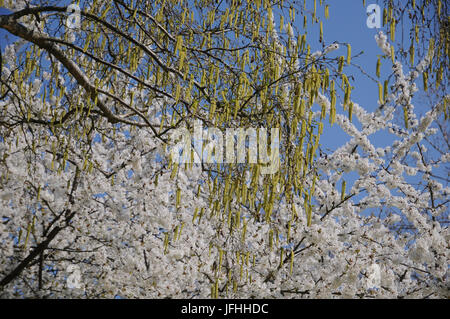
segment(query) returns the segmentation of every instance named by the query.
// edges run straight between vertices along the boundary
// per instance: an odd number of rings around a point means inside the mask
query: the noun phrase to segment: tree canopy
[[[5,1],[0,2],[12,12],[0,16],[0,27],[19,39],[2,50],[1,63],[0,123],[0,295],[6,297],[72,297],[89,298],[132,297],[290,298],[305,297],[448,297],[449,232],[448,137],[445,124],[448,119],[448,6],[442,1],[386,1],[382,27],[374,40],[381,50],[376,70],[364,70],[378,78],[378,108],[372,112],[351,98],[359,83],[346,72],[359,53],[352,52],[351,44],[325,43],[323,34],[330,11],[327,1],[231,0],[80,1],[61,5],[61,1]],[[351,138],[328,153],[319,141],[324,131],[337,126]],[[220,161],[221,148],[244,137],[243,161]],[[399,41],[395,31],[401,21],[408,20],[410,43]],[[432,103],[418,112],[413,103],[416,92],[430,96]],[[391,135],[386,147],[375,147],[371,138],[380,131]],[[183,161],[178,160],[175,135],[193,145],[182,152]],[[384,79],[379,70],[381,63],[389,63],[393,71]],[[433,146],[432,136],[445,146],[427,153],[427,147]],[[200,147],[190,135],[200,125]],[[318,29],[318,42],[310,38],[309,28]],[[226,135],[229,128],[248,135]],[[345,175],[352,171],[358,176],[350,182]],[[259,160],[251,161],[252,150],[259,154]],[[331,51],[345,52],[335,58]]]

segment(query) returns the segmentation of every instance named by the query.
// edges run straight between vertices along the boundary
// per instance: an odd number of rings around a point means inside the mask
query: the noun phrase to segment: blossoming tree
[[[435,127],[437,119],[448,118],[447,82],[439,77],[443,92],[423,115],[416,112],[413,102],[418,76],[429,73],[436,54],[447,55],[448,48],[430,46],[406,71],[387,36],[381,30],[375,38],[381,53],[392,66],[392,78],[379,87],[378,109],[371,113],[351,97],[351,91],[359,88],[346,73],[352,58],[351,47],[323,43],[323,22],[318,20],[318,9],[329,15],[327,4],[316,0],[311,7],[291,1],[258,0],[254,1],[227,0],[83,1],[77,6],[60,6],[45,2],[2,1],[12,12],[0,16],[0,27],[19,38],[2,53],[0,112],[0,295],[4,297],[139,297],[286,298],[309,297],[448,297],[449,234],[448,229],[448,179],[443,172],[450,158],[448,148],[436,157],[427,156],[428,137],[446,132]],[[173,133],[181,129],[191,130],[197,121],[223,132],[227,128],[279,128],[279,169],[264,175],[265,163],[173,162]],[[320,151],[320,135],[331,125],[337,125],[352,138],[328,154]],[[300,22],[305,27],[318,26],[322,49],[312,53],[309,39],[295,27]],[[391,135],[391,145],[376,149],[372,136],[381,131]],[[358,177],[346,187],[345,173],[356,172]],[[345,49],[346,55],[331,59],[329,52]],[[395,114],[401,109],[402,121]]]

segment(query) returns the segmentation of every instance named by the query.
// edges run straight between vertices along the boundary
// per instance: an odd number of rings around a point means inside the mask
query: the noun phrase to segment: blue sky
[[[352,59],[352,62],[358,65],[373,78],[378,80],[382,83],[391,72],[391,61],[386,59],[382,60],[381,73],[380,79],[377,79],[375,74],[377,58],[382,53],[375,40],[375,36],[378,31],[375,27],[371,29],[367,27],[367,17],[366,9],[369,4],[381,2],[379,1],[366,1],[366,7],[363,6],[362,1],[352,0],[329,1],[329,9],[330,15],[328,20],[323,19],[323,12],[317,10],[324,22],[324,44],[327,45],[337,41],[340,45],[340,49],[328,54],[332,57],[339,56],[346,56],[346,44],[349,43],[352,49],[352,56],[364,52],[356,58]],[[350,81],[355,88],[352,91],[351,99],[369,112],[373,111],[378,107],[377,103],[378,97],[378,84],[374,81],[361,73],[361,72],[356,66],[345,66],[344,71],[348,76],[352,75],[355,81]],[[327,125],[328,121],[324,121],[324,133],[321,138],[321,144],[326,147],[333,149],[337,146],[342,145],[345,141],[349,140],[349,136],[345,133],[336,125],[331,126]],[[376,147],[386,146],[387,134],[377,134],[373,141]],[[312,28],[308,28],[308,39],[319,39],[318,25]],[[337,112],[348,114],[337,102]],[[316,48],[312,47],[311,52],[313,52],[321,47]],[[354,117],[353,123],[358,124]]]

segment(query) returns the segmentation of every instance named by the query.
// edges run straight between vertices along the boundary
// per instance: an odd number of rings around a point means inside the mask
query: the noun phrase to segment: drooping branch
[[[20,275],[23,270],[27,268],[30,264],[37,256],[41,256],[50,243],[70,222],[75,215],[77,211],[72,211],[67,208],[64,212],[66,226],[56,226],[50,231],[45,240],[37,245],[25,259],[21,262],[7,275],[0,281],[0,287],[3,287],[7,285],[17,277]],[[72,205],[74,202],[74,197],[73,195],[76,190],[78,186],[78,182],[80,174],[80,171],[77,167],[75,174],[73,185],[71,191],[69,195],[69,201]]]
[[[12,34],[35,44],[52,55],[60,62],[64,65],[71,75],[75,78],[79,85],[83,87],[86,91],[91,100],[96,101],[97,105],[109,122],[114,123],[121,122],[127,124],[135,125],[135,123],[122,118],[112,113],[102,100],[95,86],[91,83],[87,77],[77,64],[72,61],[66,56],[62,50],[58,48],[56,44],[48,40],[43,36],[37,32],[29,29],[16,21],[14,14],[9,15],[0,15],[0,27],[8,31]]]

